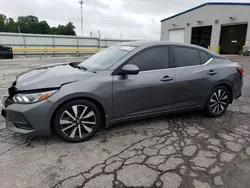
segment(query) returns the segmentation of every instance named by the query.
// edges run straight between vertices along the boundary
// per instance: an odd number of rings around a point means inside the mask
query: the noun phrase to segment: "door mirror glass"
[[[137,65],[130,64],[126,64],[128,65],[124,65],[121,69],[121,74],[128,74],[135,75],[139,73],[139,67],[135,66]]]

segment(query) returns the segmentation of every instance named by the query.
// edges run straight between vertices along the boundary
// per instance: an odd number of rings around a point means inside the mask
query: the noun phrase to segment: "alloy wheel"
[[[96,114],[89,108],[85,105],[73,105],[73,106],[65,110],[62,114],[59,121],[61,132],[66,136],[72,139],[80,139],[92,133],[93,129],[96,124]]]
[[[212,95],[210,99],[210,105],[209,103],[211,111],[211,112],[216,115],[218,115],[222,113],[227,109],[228,105],[228,101],[229,97],[226,91],[222,89],[219,89],[215,91]]]

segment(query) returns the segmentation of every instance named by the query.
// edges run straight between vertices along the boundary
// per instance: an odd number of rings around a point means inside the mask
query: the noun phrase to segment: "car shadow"
[[[168,129],[169,125],[180,126],[187,126],[198,125],[210,131],[216,132],[220,129],[224,129],[229,132],[237,124],[237,120],[239,120],[244,114],[236,112],[227,111],[225,114],[220,117],[214,118],[208,117],[201,111],[195,111],[193,112],[187,112],[177,113],[138,120],[128,121],[129,122],[115,124],[110,127],[100,129],[95,136],[94,136],[89,140],[92,141],[98,140],[102,143],[108,142],[112,137],[123,136],[134,134],[139,134],[143,136],[148,136],[150,131],[150,130],[155,131],[159,130]],[[44,137],[34,137],[10,132],[5,128],[0,130],[0,143],[10,143],[24,145],[31,148],[36,146],[43,145],[45,146],[55,144],[62,143],[66,142],[58,137],[53,130],[52,135]],[[88,141],[81,143],[87,145]]]

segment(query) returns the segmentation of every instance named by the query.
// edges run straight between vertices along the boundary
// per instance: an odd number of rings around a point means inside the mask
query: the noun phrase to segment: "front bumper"
[[[1,110],[1,114],[6,120],[6,128],[11,131],[23,134],[27,134],[35,136],[45,136],[50,134],[50,118],[51,120],[50,111],[53,103],[47,100],[32,104],[11,104],[4,109]]]

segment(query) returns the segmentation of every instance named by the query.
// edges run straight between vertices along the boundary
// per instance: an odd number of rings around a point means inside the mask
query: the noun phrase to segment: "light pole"
[[[84,2],[82,1],[84,0],[80,0],[79,3],[81,7],[81,34],[83,37],[83,11],[82,7]]]

